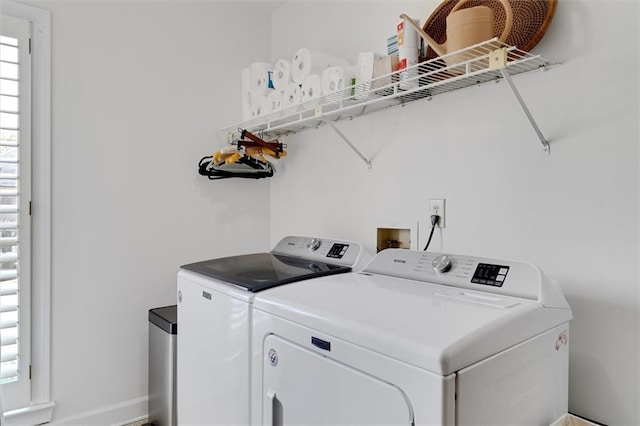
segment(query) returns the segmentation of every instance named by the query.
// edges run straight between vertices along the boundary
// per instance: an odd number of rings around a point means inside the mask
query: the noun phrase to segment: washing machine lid
[[[180,268],[201,274],[205,276],[236,285],[250,292],[257,292],[281,285],[303,280],[352,271],[349,266],[331,264],[324,262],[269,253],[256,253],[208,260],[185,265]]]
[[[393,253],[386,250],[377,255],[362,273],[327,277],[274,289],[259,294],[254,301],[254,308],[331,336],[338,338],[444,376],[457,371],[524,341],[571,319],[571,312],[568,306],[545,306],[539,297],[533,297],[534,288],[545,288],[549,284],[540,282],[545,277],[532,265],[514,262],[456,256],[450,256],[453,265],[449,272],[435,275],[426,270],[426,255],[434,259],[439,255],[403,250]],[[492,270],[487,265],[501,266],[507,269],[500,288],[494,284],[476,283],[480,271]],[[514,291],[527,296],[515,296],[508,294]]]

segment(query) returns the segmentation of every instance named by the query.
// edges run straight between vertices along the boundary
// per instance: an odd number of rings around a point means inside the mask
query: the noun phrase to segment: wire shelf
[[[493,39],[482,43],[374,79],[351,86],[339,92],[317,98],[311,101],[265,115],[221,130],[227,134],[227,140],[231,141],[238,137],[238,129],[245,129],[264,136],[276,137],[301,131],[308,128],[316,127],[326,122],[348,119],[419,100],[426,99],[449,92],[486,83],[499,81],[509,76],[547,68],[553,64],[547,60]],[[504,52],[501,63],[497,66],[491,62],[498,51]]]

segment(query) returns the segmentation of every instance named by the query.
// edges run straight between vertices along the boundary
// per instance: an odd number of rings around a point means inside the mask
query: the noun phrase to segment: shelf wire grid
[[[494,38],[485,42],[372,79],[298,105],[259,117],[222,130],[231,139],[238,137],[238,129],[245,129],[263,136],[275,137],[300,131],[307,128],[316,127],[328,121],[338,121],[351,118],[423,99],[430,99],[435,96],[457,90],[490,82],[497,82],[504,78],[501,72],[504,68],[510,76],[547,68],[554,64],[544,58],[505,44]],[[504,48],[506,59],[504,66],[490,67],[490,53]]]

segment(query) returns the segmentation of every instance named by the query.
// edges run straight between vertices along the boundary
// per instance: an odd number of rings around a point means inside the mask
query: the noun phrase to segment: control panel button
[[[312,252],[315,252],[321,245],[321,240],[320,240],[316,238],[312,238],[307,244],[307,249]]]
[[[438,273],[445,273],[449,271],[451,269],[452,265],[451,261],[449,257],[445,255],[443,255],[436,257],[432,262],[432,266],[434,270]]]

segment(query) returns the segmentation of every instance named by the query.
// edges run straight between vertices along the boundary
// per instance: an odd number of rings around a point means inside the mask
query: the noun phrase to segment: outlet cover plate
[[[438,227],[445,228],[446,224],[446,220],[445,199],[430,199],[429,224],[432,215],[436,215],[440,216]]]

